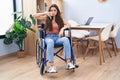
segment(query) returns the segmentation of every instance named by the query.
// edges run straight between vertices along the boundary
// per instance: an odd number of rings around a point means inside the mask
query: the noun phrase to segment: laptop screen
[[[94,17],[89,17],[86,23],[85,24],[85,25],[89,25],[92,21]]]

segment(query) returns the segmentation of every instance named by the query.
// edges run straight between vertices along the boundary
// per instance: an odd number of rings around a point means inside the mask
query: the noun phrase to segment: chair
[[[68,20],[68,22],[71,26],[72,27],[80,26],[81,25],[76,22],[77,21],[72,20]],[[87,30],[76,30],[80,32],[79,33],[84,35],[87,36],[91,33]]]
[[[78,51],[79,53],[80,44],[82,47],[82,54],[84,50],[85,52],[85,45],[83,43],[83,37],[84,39],[86,35],[87,36],[91,33],[86,30],[71,30],[72,40],[74,47],[75,45],[77,50],[76,51],[76,57],[80,56],[79,55]],[[70,27],[74,27],[79,26],[79,24],[73,20],[68,20],[68,23],[72,26]]]
[[[83,38],[85,38],[85,35],[80,33],[80,31],[78,30],[71,30],[71,34],[72,38],[73,46],[77,46],[74,48],[78,49],[76,51],[76,57],[78,58],[79,57],[79,53],[77,52],[81,52],[79,50],[81,45],[82,48],[81,51],[83,54],[85,50],[85,46],[83,42]]]
[[[99,52],[101,52],[100,55],[100,65],[101,63],[101,56],[103,58],[103,62],[105,62],[103,52],[104,47],[103,49],[103,45],[104,43],[110,56],[111,57],[112,57],[110,53],[109,47],[108,46],[106,42],[107,39],[108,41],[109,36],[112,26],[112,24],[111,24],[109,25],[102,30],[101,31],[97,36],[95,36],[87,37],[88,40],[89,38],[89,43],[85,53],[83,57],[84,60],[86,56],[89,50],[89,49],[98,48],[99,47]],[[93,45],[92,47],[92,42],[100,42],[102,43],[97,45],[100,45],[98,46]],[[99,37],[99,35],[100,35],[100,36]],[[100,41],[100,39],[101,39],[101,40]],[[101,47],[101,48],[100,49],[100,47]]]
[[[46,34],[44,29],[43,28],[44,25],[41,25],[39,30],[37,42],[36,40],[36,62],[40,69],[40,74],[43,75],[45,71],[45,66],[47,66],[47,64],[46,64],[48,61],[46,57],[46,51],[47,47],[44,41]],[[72,39],[71,41],[72,37],[71,39],[71,33],[70,29],[66,29],[64,32],[67,30],[69,31],[70,35],[70,37],[68,37],[70,42],[71,48],[71,60],[73,64],[74,64],[76,68],[79,66],[75,65],[76,63],[75,64],[75,59],[72,47]],[[59,45],[55,44],[54,47],[55,48],[59,48],[54,54],[54,56],[56,56],[62,60],[66,62],[65,58],[63,58],[59,55],[59,51],[60,53],[63,49],[63,45]],[[65,33],[64,34],[65,36]],[[73,70],[74,72],[74,69]]]
[[[120,23],[119,23],[114,27],[113,28],[113,29],[110,33],[109,40],[111,41],[107,42],[112,45],[115,55],[116,57],[117,54],[116,53],[118,50],[115,40],[116,37],[120,27]]]

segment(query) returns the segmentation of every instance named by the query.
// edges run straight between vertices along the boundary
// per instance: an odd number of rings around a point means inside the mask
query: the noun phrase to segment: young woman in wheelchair
[[[63,36],[63,33],[64,29],[69,28],[70,26],[66,21],[62,19],[60,11],[57,5],[56,4],[52,4],[49,8],[48,12],[40,13],[33,14],[35,15],[33,16],[37,19],[41,20],[44,24],[45,25],[44,28],[46,32],[45,42],[47,46],[47,50],[48,60],[50,67],[47,71],[51,73],[54,72],[56,72],[56,68],[54,64],[54,45],[57,44],[62,44],[64,49],[64,53],[67,65],[66,63],[66,69],[72,69],[76,67],[71,63],[71,51],[70,42],[68,38]]]

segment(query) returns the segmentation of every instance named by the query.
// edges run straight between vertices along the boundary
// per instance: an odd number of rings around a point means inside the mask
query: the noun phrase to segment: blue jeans
[[[66,37],[61,37],[61,38],[57,35],[59,34],[47,34],[45,38],[45,42],[47,46],[48,62],[49,61],[50,62],[54,62],[54,45],[57,45],[55,44],[59,45],[63,45],[64,51],[65,59],[70,59],[71,57],[71,52],[69,39]]]

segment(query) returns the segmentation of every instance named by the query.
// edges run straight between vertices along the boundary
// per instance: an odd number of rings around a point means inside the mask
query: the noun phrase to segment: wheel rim
[[[43,75],[44,71],[44,66],[45,68],[44,63],[41,63],[40,68],[40,74]]]
[[[39,47],[41,46],[42,48],[42,41],[43,43],[42,39],[38,39],[36,43],[36,62],[38,65],[39,67],[42,61],[43,56],[44,57],[43,55],[44,51]]]
[[[39,53],[39,44],[37,39],[36,44],[36,63],[39,64],[39,57],[38,59]]]

